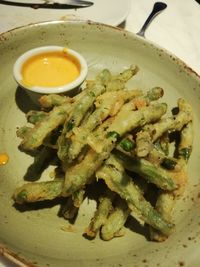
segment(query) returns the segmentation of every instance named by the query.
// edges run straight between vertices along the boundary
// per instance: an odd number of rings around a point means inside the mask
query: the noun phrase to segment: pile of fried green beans
[[[189,103],[182,98],[177,101],[176,113],[166,114],[168,109],[167,104],[159,101],[165,92],[159,87],[155,87],[147,91],[127,88],[127,83],[139,70],[137,66],[131,66],[115,76],[107,69],[102,70],[94,79],[86,81],[84,90],[73,97],[51,94],[42,96],[39,101],[41,106],[41,111],[29,111],[26,115],[28,123],[17,130],[17,136],[22,139],[20,147],[23,151],[37,151],[33,166],[41,170],[43,165],[50,157],[51,152],[57,159],[57,163],[63,175],[47,181],[28,182],[16,189],[13,195],[13,200],[18,204],[62,198],[66,201],[61,209],[62,216],[69,220],[76,218],[82,203],[87,197],[87,188],[93,185],[98,187],[100,179],[105,186],[98,196],[95,213],[84,234],[90,238],[95,238],[98,233],[103,240],[109,240],[124,234],[125,224],[130,216],[134,216],[144,223],[149,225],[150,239],[158,241],[165,241],[174,230],[175,226],[173,220],[173,209],[177,200],[182,196],[188,179],[187,174],[187,164],[192,151],[193,133],[192,123],[193,119],[192,109]],[[150,195],[154,195],[154,201],[148,200]]]

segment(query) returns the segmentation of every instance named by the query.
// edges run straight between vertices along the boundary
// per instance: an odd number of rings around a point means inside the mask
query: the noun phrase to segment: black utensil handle
[[[143,36],[144,36],[145,31],[149,25],[152,20],[163,10],[167,7],[167,4],[162,2],[156,2],[153,7],[152,11],[146,20],[140,31],[136,34]]]

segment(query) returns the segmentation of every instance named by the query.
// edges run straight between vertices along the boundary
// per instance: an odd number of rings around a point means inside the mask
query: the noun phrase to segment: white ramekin
[[[65,47],[59,46],[41,46],[43,47],[39,47],[29,50],[20,56],[16,61],[13,68],[13,74],[16,81],[19,85],[22,88],[26,90],[26,91],[34,101],[35,102],[41,95],[48,94],[52,94],[69,93],[73,90],[77,88],[85,79],[88,71],[88,68],[87,63],[84,57],[76,51]],[[80,75],[73,81],[65,85],[53,87],[29,86],[24,84],[23,85],[22,68],[24,63],[30,58],[37,55],[48,52],[61,52],[66,50],[68,54],[71,55],[77,59],[80,65]]]

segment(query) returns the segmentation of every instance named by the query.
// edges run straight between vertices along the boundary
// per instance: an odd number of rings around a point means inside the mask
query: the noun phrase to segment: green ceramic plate
[[[199,266],[200,258],[199,250],[200,234],[200,215],[199,211],[200,201],[200,184],[199,180],[200,166],[199,162],[200,152],[198,137],[200,130],[199,116],[200,112],[200,78],[182,62],[168,52],[145,40],[131,33],[115,28],[89,22],[76,22],[50,22],[31,25],[13,30],[0,36],[0,152],[6,152],[9,156],[8,164],[0,167],[0,252],[20,264],[31,266],[79,267],[108,266],[144,267],[167,266]],[[16,129],[25,123],[24,112],[32,108],[28,98],[15,82],[12,75],[13,64],[18,56],[27,50],[41,45],[56,45],[67,46],[83,54],[87,59],[89,66],[89,78],[94,76],[98,71],[105,67],[109,68],[113,72],[120,71],[131,64],[137,64],[140,68],[139,74],[128,85],[146,90],[155,86],[162,86],[165,90],[165,95],[163,101],[169,102],[169,108],[175,106],[177,98],[184,97],[192,104],[194,111],[195,133],[194,149],[189,165],[189,183],[183,199],[178,202],[174,214],[174,218],[176,225],[176,232],[164,243],[149,242],[146,230],[133,219],[129,223],[124,237],[105,242],[98,238],[92,241],[85,239],[82,234],[90,219],[95,207],[94,200],[84,201],[72,232],[66,231],[69,223],[57,215],[59,208],[59,202],[55,201],[51,205],[43,206],[37,205],[34,210],[29,207],[20,210],[15,207],[11,198],[14,188],[23,183],[26,172],[33,159],[29,156],[19,151],[18,146],[20,141],[16,136]],[[49,179],[49,169],[44,172],[42,179]]]

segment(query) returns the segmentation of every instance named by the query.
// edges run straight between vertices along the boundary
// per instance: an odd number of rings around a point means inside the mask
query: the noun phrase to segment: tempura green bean
[[[105,93],[99,97],[97,99],[96,110],[89,116],[87,121],[79,127],[78,128],[73,130],[74,134],[72,137],[71,144],[69,148],[68,154],[68,158],[72,160],[76,158],[80,152],[83,147],[87,144],[87,136],[99,125],[109,116],[112,116],[116,114],[124,103],[125,102],[141,94],[141,91],[137,90],[133,90],[131,91],[125,91],[109,92]]]
[[[25,202],[33,202],[46,200],[50,200],[55,198],[61,196],[63,184],[63,180],[52,180],[54,181],[41,182],[37,182],[27,183],[20,187],[16,189],[13,195],[13,199],[18,203],[21,204]]]
[[[105,223],[109,214],[113,207],[112,204],[112,202],[115,196],[115,194],[109,190],[108,189],[106,193],[104,196],[100,197],[99,201],[98,206],[94,215],[94,216],[91,221],[90,224],[85,231],[86,235],[92,238],[96,237],[97,234],[99,230]]]
[[[121,162],[125,168],[129,170],[139,174],[147,180],[147,181],[157,185],[158,187],[163,189],[166,190],[174,190],[178,187],[177,186],[175,182],[171,176],[167,171],[163,169],[158,166],[154,165],[146,159],[140,158],[131,157],[122,153],[119,151],[115,151],[115,154]]]
[[[125,201],[120,199],[117,203],[115,208],[108,217],[104,224],[103,225],[101,231],[101,236],[103,240],[110,240],[115,237],[121,236],[125,233],[122,232],[122,229],[131,211],[127,205]]]
[[[101,153],[99,153],[92,149],[89,150],[82,162],[77,164],[71,168],[66,172],[65,182],[63,190],[63,195],[67,196],[78,190],[87,184],[88,181],[99,167],[100,167],[103,161],[108,158],[110,153],[116,145],[117,139],[115,136],[111,136],[103,140],[103,145]],[[127,119],[126,115],[122,121],[123,114],[118,113],[114,121],[108,129],[107,132],[117,132],[117,130],[120,137],[127,132],[137,127],[149,122],[159,119],[166,111],[166,104],[156,104],[158,105],[153,105],[142,109],[137,111],[129,111]],[[115,131],[115,126],[118,129]],[[120,116],[121,120],[117,117]],[[127,111],[125,113],[127,116]]]
[[[162,215],[164,219],[170,222],[172,221],[172,214],[175,204],[175,198],[173,194],[168,192],[161,192],[159,196],[158,197],[156,204],[156,210]],[[168,234],[165,234],[154,228],[150,227],[150,236],[151,240],[154,240],[160,242],[164,241],[168,238]]]
[[[98,170],[96,174],[97,177],[104,179],[108,187],[113,191],[119,194],[121,198],[126,200],[131,210],[133,205],[140,212],[141,216],[144,221],[165,234],[170,234],[174,228],[173,224],[165,220],[151,205],[148,201],[146,201],[143,195],[140,190],[133,182],[131,178],[125,173],[121,164],[113,155],[108,160],[105,165]]]
[[[63,124],[69,111],[71,107],[69,103],[65,103],[60,106],[56,107],[54,107],[52,111],[49,112],[48,116],[46,116],[45,120],[39,121],[39,122],[35,124],[34,128],[25,135],[24,138],[21,143],[21,147],[25,150],[32,150],[37,148],[42,145],[43,141],[47,136],[52,131],[58,127],[58,126]]]
[[[193,127],[192,122],[190,122],[182,129],[181,134],[181,136],[179,145],[178,150],[178,154],[179,158],[180,158],[188,162],[189,159],[192,151],[193,142],[193,138],[194,134],[193,131]]]
[[[39,98],[39,102],[41,106],[41,107],[46,108],[51,108],[55,106],[59,106],[65,103],[70,103],[74,100],[72,98],[62,95],[54,94],[50,94],[48,95],[43,95],[43,96]]]
[[[42,121],[43,119],[47,118],[48,114],[47,112],[41,111],[37,111],[31,110],[33,111],[29,111],[26,115],[27,121],[33,124],[35,124]]]

